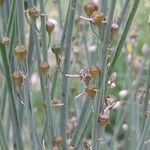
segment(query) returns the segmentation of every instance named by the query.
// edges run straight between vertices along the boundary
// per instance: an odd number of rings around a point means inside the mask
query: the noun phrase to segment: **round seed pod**
[[[93,12],[98,10],[98,6],[94,3],[92,2],[87,3],[84,7],[84,10],[86,14],[90,17],[91,16]]]
[[[11,75],[12,80],[16,86],[21,86],[22,82],[23,82],[23,78],[20,72],[16,71]]]
[[[63,138],[60,136],[58,136],[54,138],[54,144],[55,146],[59,146],[63,144]]]
[[[51,34],[55,27],[55,25],[50,21],[49,20],[46,24],[46,29],[49,34]]]
[[[15,49],[15,54],[17,58],[17,59],[22,60],[24,60],[26,58],[27,54],[27,50],[23,45],[19,44],[18,44]]]
[[[39,64],[39,68],[42,73],[44,74],[48,74],[49,68],[50,68],[48,63],[46,62],[42,62],[44,63]]]
[[[108,114],[106,113],[100,113],[98,119],[98,123],[103,127],[104,127],[110,122],[110,118]]]
[[[4,2],[4,0],[0,0],[0,6],[2,6]]]
[[[2,40],[2,42],[4,45],[8,45],[10,41],[10,38],[6,37],[5,36]]]
[[[33,7],[28,10],[28,15],[35,20],[36,19],[40,16],[40,14],[39,9],[38,11],[36,7]]]
[[[94,98],[95,94],[96,96],[97,89],[94,87],[87,87],[85,90],[85,92],[88,97]]]
[[[93,78],[94,76],[94,78],[99,76],[100,72],[99,66],[98,68],[95,64],[95,66],[91,66],[89,69],[89,73]]]
[[[102,12],[96,11],[95,12],[94,11],[90,17],[92,21],[95,25],[100,25],[104,22],[102,21],[105,21],[106,17]]]
[[[111,27],[111,32],[114,33],[118,32],[119,28],[117,24],[115,23],[113,23]]]

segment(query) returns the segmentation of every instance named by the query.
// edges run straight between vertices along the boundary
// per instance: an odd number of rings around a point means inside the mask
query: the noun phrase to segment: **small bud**
[[[21,45],[18,44],[15,49],[15,54],[18,60],[24,60],[25,59],[27,54],[27,50],[24,46],[20,44]]]
[[[15,85],[20,87],[23,81],[23,78],[20,72],[16,71],[11,75],[12,80],[15,84]]]
[[[108,114],[106,113],[100,113],[98,119],[98,123],[103,127],[104,127],[110,122],[110,118]]]
[[[113,88],[117,85],[115,84],[118,77],[116,72],[114,72],[110,77],[108,83],[107,83],[110,88]]]
[[[49,20],[46,24],[46,29],[49,34],[51,34],[55,27],[55,25],[50,21]]]
[[[126,98],[128,95],[128,91],[126,90],[122,90],[119,92],[119,96],[122,98]]]
[[[59,147],[59,146],[63,144],[63,138],[60,136],[58,136],[54,138],[54,145]]]
[[[4,45],[8,45],[10,41],[10,38],[6,37],[5,36],[2,40],[2,42]]]
[[[136,57],[134,60],[133,64],[133,68],[136,73],[137,73],[142,69],[143,65],[143,58],[141,57]]]
[[[48,63],[46,62],[39,64],[39,68],[43,74],[48,74],[49,68],[50,68]]]
[[[33,7],[29,9],[28,12],[29,16],[35,20],[36,20],[40,15],[39,9],[38,11],[36,7]]]
[[[91,66],[88,71],[89,71],[89,73],[93,78],[94,76],[94,78],[99,76],[100,72],[100,69],[95,65],[96,66]]]
[[[92,2],[87,3],[84,7],[84,10],[86,14],[90,17],[91,16],[93,12],[98,10],[98,6]]]
[[[144,55],[148,54],[150,51],[150,46],[149,45],[145,43],[144,45],[143,43],[143,46],[141,50]]]
[[[113,23],[111,27],[111,32],[114,33],[118,32],[119,28],[117,24],[115,23]]]
[[[106,17],[102,12],[96,11],[94,12],[93,13],[90,18],[92,22],[96,25],[101,25],[106,19]]]

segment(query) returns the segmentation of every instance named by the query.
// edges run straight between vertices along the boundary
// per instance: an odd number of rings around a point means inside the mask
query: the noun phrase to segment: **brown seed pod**
[[[46,62],[42,62],[44,63],[39,64],[39,68],[42,73],[44,74],[48,74],[49,70],[49,68],[50,68],[48,63]]]
[[[46,29],[49,34],[51,34],[55,27],[55,25],[50,21],[49,20],[46,24]]]
[[[91,16],[93,12],[98,10],[98,6],[94,3],[92,2],[87,3],[84,7],[84,10],[86,14],[90,17]]]
[[[38,11],[36,7],[33,7],[28,10],[28,15],[35,20],[36,19],[40,16],[40,14],[39,9]]]
[[[59,147],[59,146],[63,144],[63,138],[60,136],[56,136],[58,137],[54,137],[54,145]]]
[[[17,58],[17,59],[22,60],[24,60],[25,59],[27,54],[27,50],[23,45],[19,44],[18,44],[15,49],[15,54]]]
[[[94,11],[90,17],[91,21],[96,25],[101,25],[106,19],[106,17],[102,12],[96,11],[95,12]]]
[[[13,81],[15,85],[20,87],[23,81],[23,78],[20,72],[16,71],[11,75],[12,81]]]
[[[94,87],[90,86],[92,87],[87,87],[85,90],[85,94],[89,97],[94,98],[96,94],[96,93],[98,90]]]
[[[95,66],[91,66],[88,70],[89,74],[94,78],[99,76],[100,72],[99,66],[98,68],[95,64]]]
[[[106,113],[100,113],[98,119],[98,123],[103,127],[104,127],[110,122],[110,118],[108,114]]]

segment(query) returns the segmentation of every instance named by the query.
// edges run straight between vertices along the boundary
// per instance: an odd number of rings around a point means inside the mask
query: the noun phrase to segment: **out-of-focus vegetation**
[[[122,149],[141,150],[148,150],[150,142],[150,108],[149,104],[150,96],[150,4],[149,0],[126,0],[114,1],[98,0],[49,0],[17,0],[0,0],[0,68],[0,149],[5,150],[10,149],[24,150],[22,149],[57,150],[104,150],[111,149],[118,150]]]

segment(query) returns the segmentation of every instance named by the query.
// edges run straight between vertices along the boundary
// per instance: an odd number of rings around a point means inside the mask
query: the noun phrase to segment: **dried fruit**
[[[84,7],[84,10],[86,14],[90,17],[91,16],[93,12],[98,10],[98,6],[92,2],[87,3]]]
[[[38,11],[36,7],[33,7],[29,9],[28,12],[29,16],[35,20],[36,19],[37,19],[40,15],[39,9]]]
[[[24,60],[25,59],[27,54],[27,50],[23,45],[19,44],[18,44],[15,49],[15,54],[17,58],[17,59],[22,60]]]
[[[98,119],[98,123],[103,127],[104,127],[110,122],[110,118],[108,114],[106,113],[100,113]]]
[[[96,11],[94,12],[93,13],[90,17],[92,22],[96,25],[101,25],[106,19],[106,17],[102,12]]]
[[[54,145],[59,147],[59,146],[63,144],[63,138],[60,136],[58,136],[54,138]]]
[[[21,86],[22,82],[23,82],[23,78],[20,72],[16,71],[11,75],[12,80],[15,84],[17,86]]]
[[[51,34],[55,27],[55,25],[50,21],[49,20],[46,24],[46,29],[49,34]]]
[[[88,70],[89,74],[94,78],[99,76],[100,72],[100,69],[95,65],[96,66],[91,66]]]
[[[85,90],[85,94],[89,97],[94,98],[96,94],[98,91],[96,88],[91,86],[92,87],[87,87]]]
[[[42,62],[44,63],[39,64],[39,67],[40,69],[43,74],[48,74],[49,68],[50,68],[48,63],[46,62]]]

